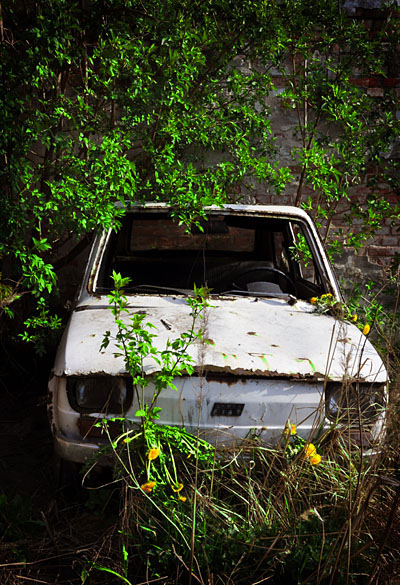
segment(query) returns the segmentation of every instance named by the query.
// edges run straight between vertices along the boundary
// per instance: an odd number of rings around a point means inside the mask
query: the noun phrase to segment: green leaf
[[[144,409],[139,409],[135,412],[135,416],[138,417],[144,417],[148,414],[147,413]]]

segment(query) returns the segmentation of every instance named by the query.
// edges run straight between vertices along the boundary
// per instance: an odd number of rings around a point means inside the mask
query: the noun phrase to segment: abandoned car
[[[251,435],[267,442],[278,440],[288,422],[296,425],[298,434],[306,439],[341,423],[341,417],[350,418],[349,432],[358,444],[368,448],[379,439],[384,423],[387,373],[380,357],[365,335],[352,323],[317,309],[314,299],[326,295],[341,301],[339,287],[313,222],[305,212],[295,207],[230,205],[206,210],[208,221],[202,221],[189,230],[172,220],[168,206],[157,203],[131,209],[125,216],[121,230],[98,234],[94,242],[80,292],[59,347],[49,384],[51,400],[50,415],[57,453],[65,460],[83,462],[97,452],[106,440],[96,422],[123,416],[131,426],[139,423],[137,397],[123,359],[112,346],[101,348],[105,332],[115,333],[116,328],[107,297],[113,287],[113,271],[131,279],[126,290],[129,313],[143,314],[155,327],[155,343],[160,350],[190,328],[190,308],[187,302],[195,286],[206,286],[211,292],[201,320],[202,337],[187,348],[193,359],[194,371],[173,380],[177,389],[165,388],[157,399],[162,424],[181,426],[216,445],[230,445]],[[157,370],[158,364],[150,357],[144,359],[143,368],[149,379]],[[154,389],[151,382],[145,389],[145,401],[150,403]]]

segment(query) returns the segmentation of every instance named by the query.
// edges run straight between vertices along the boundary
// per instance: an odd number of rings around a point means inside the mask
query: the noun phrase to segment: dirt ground
[[[118,503],[105,509],[104,494],[100,497],[97,490],[84,494],[78,493],[68,494],[58,489],[54,471],[52,439],[48,424],[46,409],[47,379],[53,360],[52,354],[40,359],[24,347],[17,351],[2,351],[0,361],[0,561],[0,584],[5,585],[39,584],[64,585],[113,583],[113,579],[101,574],[84,579],[86,572],[99,555],[106,559],[112,554],[115,520],[118,516]]]

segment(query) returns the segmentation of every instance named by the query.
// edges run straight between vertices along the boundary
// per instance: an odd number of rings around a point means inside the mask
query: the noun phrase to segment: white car
[[[124,416],[133,426],[141,421],[135,414],[139,406],[122,357],[115,357],[115,348],[100,349],[105,331],[117,331],[107,297],[113,286],[112,271],[131,277],[131,285],[126,291],[131,312],[146,313],[146,320],[155,326],[157,347],[162,348],[190,327],[190,308],[186,302],[195,285],[211,288],[209,303],[202,320],[203,338],[189,348],[195,368],[193,375],[176,378],[177,391],[170,388],[163,390],[157,400],[162,424],[182,426],[217,445],[228,445],[254,435],[267,442],[278,440],[288,422],[296,425],[298,434],[306,439],[341,424],[350,417],[348,436],[367,450],[377,441],[384,426],[387,373],[378,353],[356,325],[317,310],[311,299],[328,293],[340,302],[341,296],[336,279],[312,221],[305,212],[295,207],[230,205],[206,210],[208,221],[188,232],[171,219],[169,208],[163,204],[148,204],[127,212],[121,231],[99,234],[93,245],[79,296],[60,344],[49,384],[51,403],[49,410],[56,451],[63,459],[81,463],[100,450],[106,440],[96,421]],[[151,376],[158,367],[152,359],[145,359],[145,374]],[[113,421],[109,428],[113,435],[120,433],[119,424]],[[151,383],[146,389],[146,398],[149,403],[153,390]]]

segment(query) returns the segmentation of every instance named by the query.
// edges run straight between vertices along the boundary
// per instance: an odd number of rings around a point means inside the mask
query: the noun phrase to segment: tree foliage
[[[381,154],[388,151],[398,131],[390,93],[378,104],[350,82],[353,73],[384,75],[385,53],[391,50],[393,26],[388,10],[386,23],[378,37],[371,38],[362,23],[349,19],[335,1],[234,2],[227,0],[86,0],[39,2],[11,0],[1,8],[0,47],[2,132],[0,139],[1,176],[0,249],[2,280],[0,286],[0,311],[11,314],[19,296],[27,294],[35,300],[35,311],[30,304],[29,327],[58,327],[59,319],[50,316],[46,305],[57,284],[55,265],[62,246],[98,227],[116,227],[126,204],[152,200],[168,201],[178,221],[190,221],[206,205],[237,199],[243,184],[260,180],[272,194],[279,195],[293,179],[288,162],[281,157],[281,146],[271,133],[271,107],[276,100],[298,114],[298,146],[292,151],[293,163],[301,166],[300,181],[292,202],[312,208],[319,219],[329,225],[342,202],[347,200],[351,219],[356,216],[376,229],[382,215],[394,216],[388,202],[370,193],[366,206],[351,198],[351,187],[361,182],[371,161],[380,169],[379,180],[383,181],[388,164]],[[274,80],[277,72],[285,79],[284,93],[275,91]],[[36,336],[26,331],[27,340]]]

